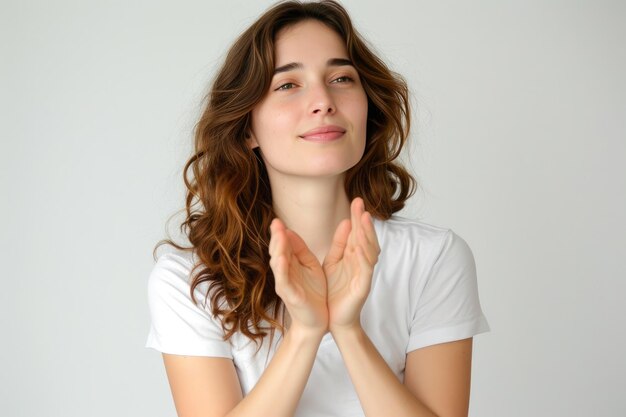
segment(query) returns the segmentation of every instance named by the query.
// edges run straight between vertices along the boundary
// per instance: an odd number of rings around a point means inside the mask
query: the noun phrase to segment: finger
[[[359,231],[361,227],[360,217],[363,210],[363,202],[360,197],[356,197],[351,204],[351,215],[352,233],[351,233],[348,241],[348,245],[353,248],[357,245],[358,238],[357,238]]]
[[[291,230],[286,230],[286,236],[289,242],[293,253],[303,266],[311,267],[319,263],[316,257],[310,250],[302,238],[295,232]]]
[[[275,253],[276,247],[276,243],[279,238],[277,234],[277,230],[276,219],[274,219],[270,224],[270,241],[268,247],[268,251],[270,255],[270,257]]]
[[[367,211],[366,213],[363,198],[355,198],[352,214],[356,219],[354,220],[356,224],[353,237],[352,243],[356,248],[356,245],[362,245],[370,262],[375,263],[377,259],[377,244],[370,241],[375,241],[375,232],[373,229],[373,222],[371,221],[371,217]]]
[[[329,251],[324,260],[324,265],[332,265],[336,263],[341,260],[343,256],[348,242],[348,238],[351,232],[352,227],[351,224],[351,220],[345,219],[339,223],[333,237]]]
[[[270,226],[270,231],[271,235],[270,238],[270,242],[268,246],[268,251],[270,254],[274,253],[275,249],[276,243],[277,238],[275,238],[275,235],[285,229],[284,225],[278,218],[274,218],[271,223]]]
[[[291,292],[291,284],[288,278],[288,259],[283,255],[279,255],[271,258],[270,261],[270,266],[274,276],[274,284],[276,293],[284,300]]]
[[[369,262],[366,256],[362,247],[357,247],[355,252],[359,264],[360,272],[358,276],[358,290],[361,295],[365,296],[369,293],[371,284],[371,280],[373,272],[373,266]]]
[[[287,288],[289,286],[288,273],[288,261],[284,255],[280,255],[271,259],[270,266],[274,274],[275,288],[276,286],[277,293],[282,292],[281,289]]]
[[[373,245],[371,245],[367,238],[364,230],[360,229],[357,237],[358,239],[358,244],[355,248],[355,253],[357,249],[361,249],[366,257],[368,261],[368,263],[372,264],[376,263],[376,251]]]
[[[369,212],[364,212],[361,217],[362,225],[362,229],[367,240],[369,249],[370,247],[377,257],[380,252],[380,248],[376,233],[375,227],[373,222],[373,218]]]
[[[290,254],[290,248],[287,242],[284,226],[282,222],[274,220],[271,225],[271,230],[272,234],[271,238],[270,261],[270,266],[274,272],[276,284],[278,286],[289,286],[288,274]]]

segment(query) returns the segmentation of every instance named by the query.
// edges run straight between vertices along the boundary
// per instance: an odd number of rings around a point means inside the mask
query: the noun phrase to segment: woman
[[[194,154],[186,166],[187,218],[183,224],[192,246],[187,249],[168,241],[178,249],[160,256],[150,278],[149,291],[152,325],[147,345],[162,352],[178,416],[467,416],[470,384],[472,336],[489,329],[478,300],[473,256],[467,244],[451,230],[394,217],[414,190],[414,179],[395,161],[409,133],[409,113],[406,85],[370,51],[353,28],[345,10],[332,0],[317,3],[282,2],[266,12],[235,42],[214,82],[204,114],[197,127]]]

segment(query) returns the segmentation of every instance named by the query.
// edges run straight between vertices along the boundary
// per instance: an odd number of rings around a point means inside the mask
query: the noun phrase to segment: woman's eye
[[[277,89],[276,87],[276,91],[285,90],[287,90],[295,87],[295,84],[293,83],[287,83],[280,85]]]
[[[353,81],[353,79],[351,77],[347,76],[341,76],[332,81],[334,83],[344,83]]]

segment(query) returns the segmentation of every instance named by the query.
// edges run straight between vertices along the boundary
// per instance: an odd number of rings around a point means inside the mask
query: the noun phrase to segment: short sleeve
[[[468,338],[480,333],[489,331],[489,325],[481,309],[478,292],[475,261],[471,250],[465,241],[449,229],[443,237],[440,250],[436,252],[433,263],[425,283],[414,307],[407,352],[426,346]]]
[[[146,344],[146,348],[152,348],[163,353],[194,356],[204,356],[232,358],[230,344],[223,339],[224,333],[220,323],[205,309],[195,304],[190,297],[190,276],[193,265],[189,259],[174,253],[167,253],[160,256],[152,270],[148,282],[148,301],[151,319],[151,325]],[[205,296],[197,287],[195,295],[200,304],[204,303]]]

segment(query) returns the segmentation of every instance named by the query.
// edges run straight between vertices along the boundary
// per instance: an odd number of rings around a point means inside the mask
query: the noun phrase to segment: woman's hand
[[[324,261],[323,267],[327,283],[327,299],[330,330],[351,327],[360,325],[360,313],[370,291],[372,275],[380,250],[371,215],[365,211],[363,200],[356,197],[351,204],[351,219],[342,221],[337,228],[329,252]]]
[[[275,218],[270,225],[271,237],[269,246],[270,264],[275,277],[275,290],[284,303],[290,315],[291,321],[291,327],[299,327],[304,330],[310,330],[322,334],[328,330],[327,287],[323,269],[315,256],[308,248],[303,240],[294,232],[286,228],[283,222]]]

